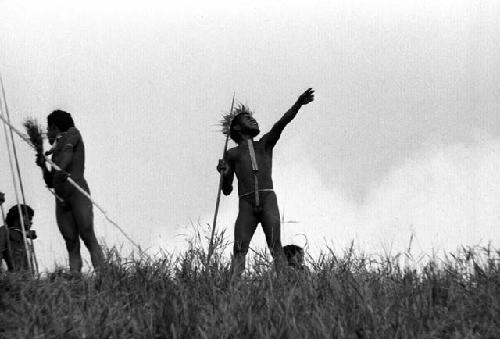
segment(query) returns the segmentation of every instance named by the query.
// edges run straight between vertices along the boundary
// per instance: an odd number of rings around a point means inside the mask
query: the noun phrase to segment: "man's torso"
[[[255,183],[254,175],[248,142],[244,141],[236,147],[229,150],[229,161],[238,179],[238,194],[241,195],[255,191]],[[253,146],[255,153],[256,162],[258,167],[256,174],[258,181],[258,189],[273,189],[272,174],[272,161],[273,151],[272,147],[266,147],[265,140],[261,139],[258,141],[253,141]]]
[[[83,179],[84,175],[85,150],[83,141],[79,132],[76,128],[72,127],[62,134],[62,137],[57,141],[57,145],[54,147],[54,151],[52,155],[52,161],[59,166],[60,162],[60,156],[65,147],[72,147],[72,161],[68,166],[66,170],[74,180]]]

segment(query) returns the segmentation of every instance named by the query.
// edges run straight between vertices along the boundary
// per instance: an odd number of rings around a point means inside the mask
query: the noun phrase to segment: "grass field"
[[[350,248],[339,254],[328,250],[317,260],[308,262],[309,271],[286,270],[278,279],[267,256],[256,255],[248,265],[250,269],[240,282],[231,283],[229,259],[223,256],[220,241],[213,262],[208,268],[203,264],[206,253],[200,245],[193,245],[184,253],[176,257],[166,255],[154,258],[123,258],[115,249],[107,250],[107,264],[99,278],[93,275],[71,278],[61,271],[46,274],[36,279],[28,279],[20,275],[5,275],[0,278],[0,338],[15,338],[500,338],[500,279],[499,252],[488,248],[467,248],[444,259],[430,260],[417,266],[400,264],[404,255],[368,257]]]

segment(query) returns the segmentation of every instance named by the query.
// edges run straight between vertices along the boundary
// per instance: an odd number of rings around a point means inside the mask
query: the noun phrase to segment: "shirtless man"
[[[271,129],[270,131],[257,141],[252,140],[260,133],[258,124],[246,106],[240,105],[236,110],[235,116],[231,123],[229,130],[229,136],[239,145],[228,151],[224,158],[219,161],[217,170],[223,174],[223,181],[222,190],[225,195],[229,195],[233,189],[232,185],[235,173],[238,179],[239,209],[238,216],[235,224],[234,239],[233,275],[238,278],[245,269],[245,260],[251,240],[259,222],[261,223],[265,234],[267,244],[277,264],[282,260],[283,252],[280,236],[280,219],[276,195],[273,190],[272,171],[272,162],[273,150],[284,128],[294,119],[300,108],[314,100],[314,90],[310,88],[300,95],[297,101]]]
[[[69,175],[81,188],[90,193],[89,188],[84,176],[84,167],[85,155],[84,144],[80,132],[74,127],[74,123],[70,114],[61,110],[57,110],[48,115],[47,120],[48,130],[47,135],[49,142],[54,147],[46,154],[52,154],[52,161],[62,169],[61,171],[47,170],[44,158],[38,158],[37,163],[42,169],[44,179],[48,187],[53,188],[58,196],[63,199],[63,203],[56,198],[56,218],[59,229],[66,243],[66,247],[69,254],[70,269],[71,273],[80,274],[82,266],[82,261],[80,251],[80,237],[89,250],[93,267],[96,271],[102,264],[103,258],[102,250],[98,243],[94,232],[92,202],[66,180]]]

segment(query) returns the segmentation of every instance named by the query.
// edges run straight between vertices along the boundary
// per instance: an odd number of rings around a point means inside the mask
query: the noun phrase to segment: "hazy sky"
[[[496,1],[345,1],[214,2],[186,1],[175,5],[157,1],[70,2],[64,1],[0,1],[0,68],[13,121],[18,128],[25,117],[37,117],[44,125],[47,114],[58,108],[71,112],[86,144],[86,174],[93,196],[124,229],[145,248],[173,250],[192,223],[204,225],[212,220],[218,181],[215,165],[222,152],[224,138],[216,126],[223,112],[229,110],[233,91],[237,100],[250,106],[265,133],[307,87],[316,89],[316,101],[303,108],[283,134],[275,150],[274,167],[275,190],[286,219],[301,222],[283,225],[283,242],[304,245],[304,233],[313,254],[326,243],[342,250],[353,238],[365,251],[398,250],[405,248],[412,233],[416,236],[415,248],[430,253],[431,249],[454,250],[458,244],[500,244],[500,43],[500,4]],[[45,188],[31,150],[16,139],[28,203],[36,209],[35,226],[41,237],[35,242],[42,267],[52,268],[54,260],[66,262],[64,243],[55,223],[53,198]],[[130,249],[128,242],[95,210],[97,236],[108,244]],[[6,209],[15,202],[3,132],[0,153],[0,189],[7,194]],[[237,211],[236,194],[222,198],[219,225],[228,227],[230,238]],[[265,239],[259,227],[252,247],[262,247]]]

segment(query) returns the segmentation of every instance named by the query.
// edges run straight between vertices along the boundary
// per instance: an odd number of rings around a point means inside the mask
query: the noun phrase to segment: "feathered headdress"
[[[230,112],[227,113],[223,115],[221,121],[220,119],[221,130],[223,134],[227,136],[229,135],[232,123],[236,117],[237,116],[241,114],[249,114],[251,117],[254,113],[246,106],[240,103],[240,104]]]
[[[37,154],[43,154],[43,134],[41,125],[40,125],[36,119],[33,118],[29,118],[24,121],[23,126],[25,127],[31,143],[35,149]]]

